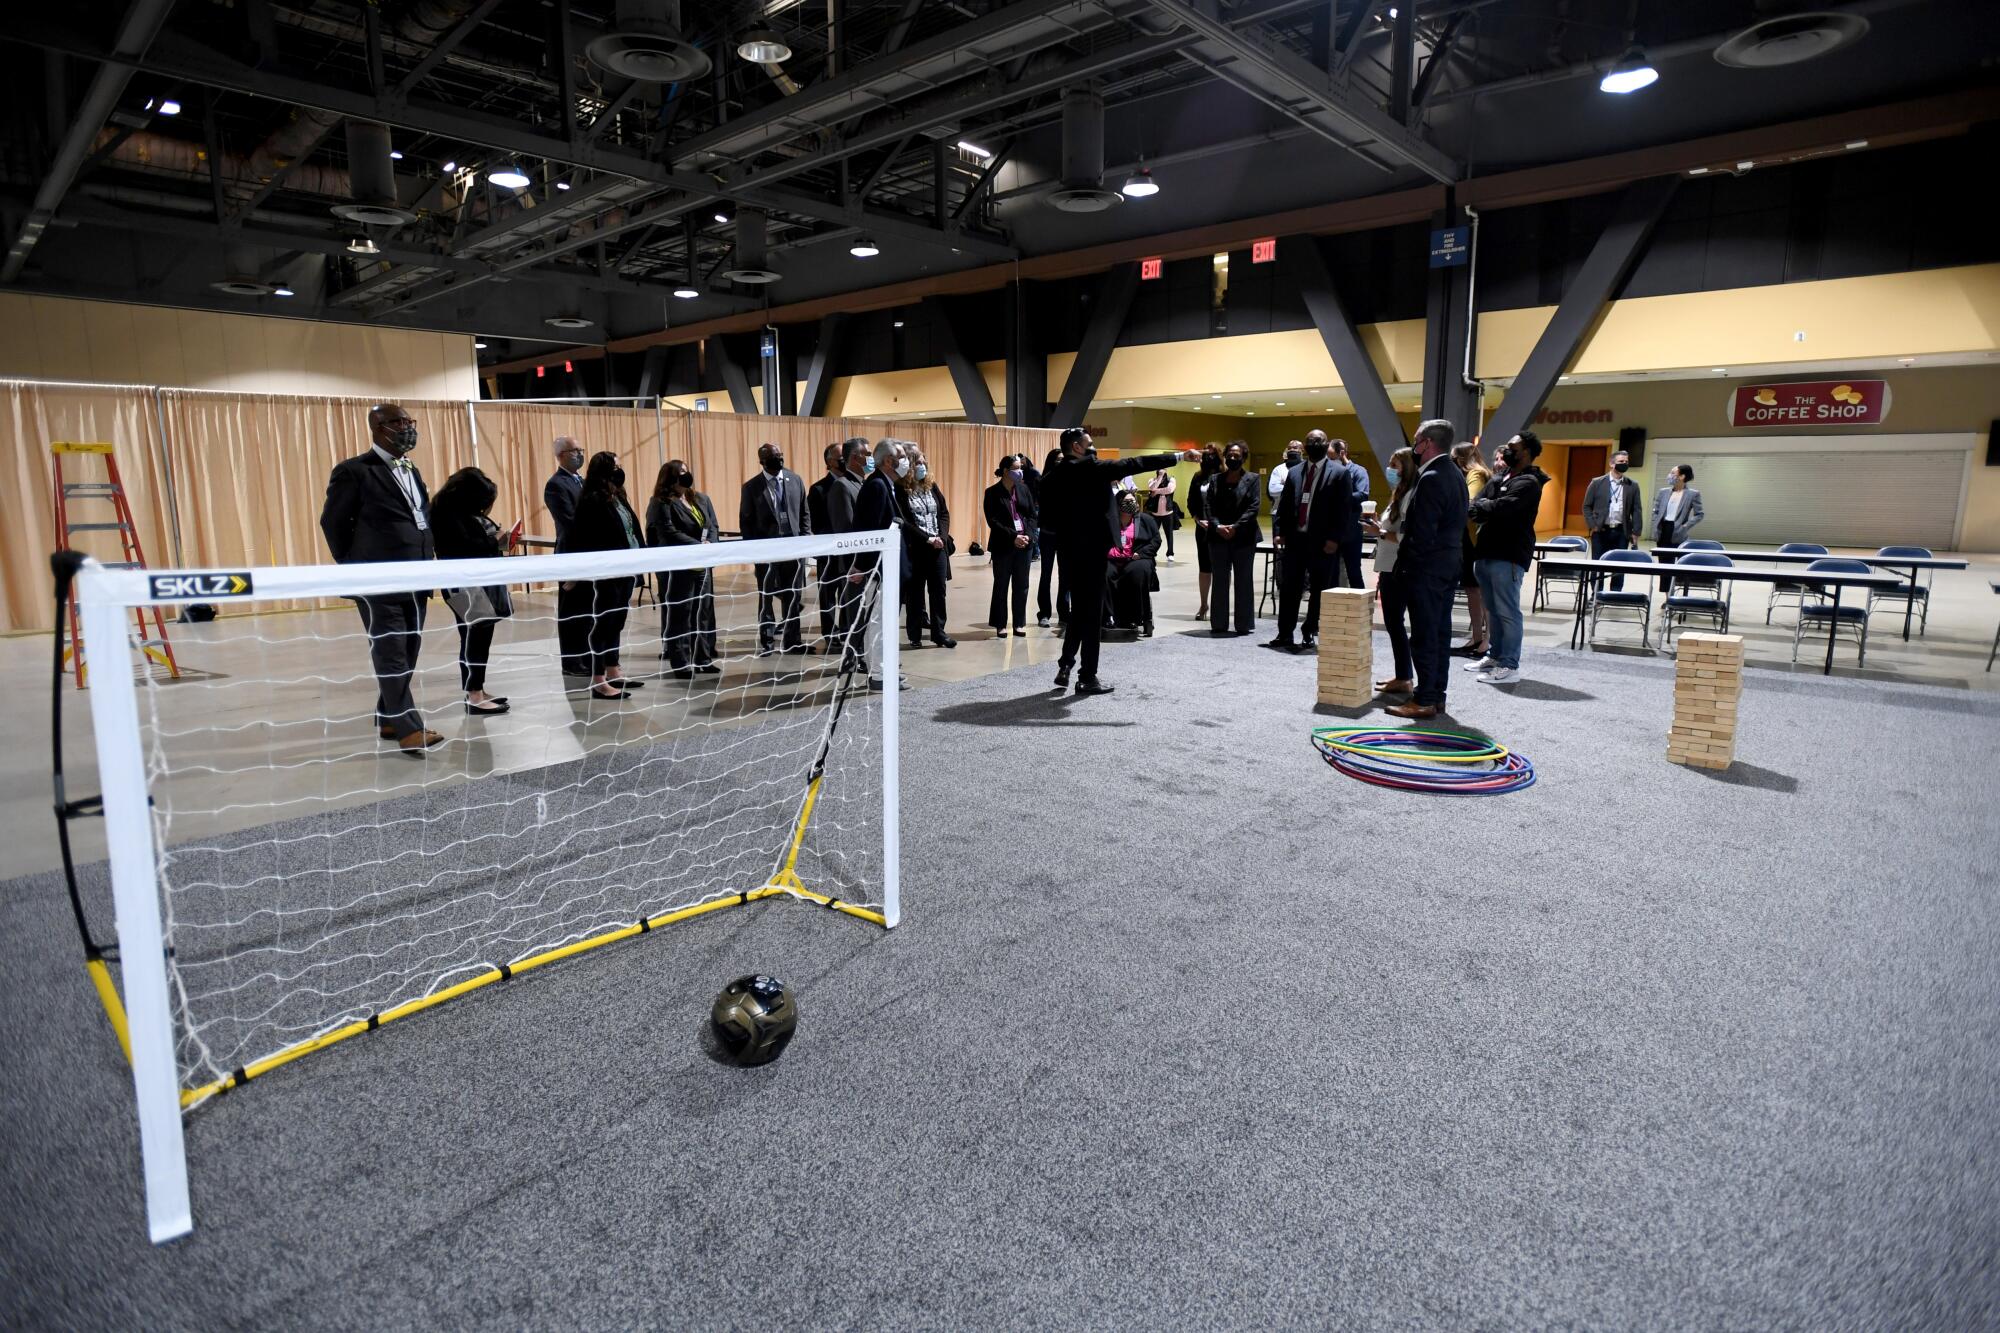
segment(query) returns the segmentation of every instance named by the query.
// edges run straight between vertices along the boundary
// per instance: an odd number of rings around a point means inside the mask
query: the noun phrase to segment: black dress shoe
[[[697,672],[705,674],[720,674],[721,668],[712,662],[702,662],[696,664],[694,668]]]
[[[1059,664],[1054,683],[1058,690],[1067,688],[1070,684],[1071,668],[1068,664]]]
[[[1279,636],[1265,642],[1262,646],[1288,651],[1292,650],[1295,646],[1294,641],[1287,637]]]
[[[1318,642],[1316,636],[1308,636],[1301,639],[1298,647],[1298,651],[1317,652]]]
[[[1026,632],[1025,628],[1017,628],[1011,631],[1013,637],[1026,637]]]
[[[1154,626],[1150,622],[1141,627],[1140,633],[1141,637],[1151,638],[1154,633]]]
[[[954,649],[957,645],[957,641],[949,635],[936,638],[933,641],[937,646],[948,649]]]
[[[1108,694],[1114,691],[1115,687],[1093,679],[1079,679],[1074,690],[1077,695],[1097,695]]]
[[[483,703],[475,703],[468,701],[465,705],[466,713],[474,716],[491,715],[501,715],[509,712],[510,708],[506,701],[494,699]]]
[[[1478,658],[1486,655],[1488,649],[1483,645],[1467,644],[1451,648],[1448,655],[1455,657],[1465,657]]]
[[[672,668],[670,674],[677,679],[686,680],[691,680],[695,678],[696,672],[692,666],[680,666]]]

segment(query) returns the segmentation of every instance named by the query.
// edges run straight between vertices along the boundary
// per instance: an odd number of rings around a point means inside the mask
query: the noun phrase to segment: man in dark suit
[[[1063,585],[1071,601],[1055,685],[1058,690],[1069,687],[1072,669],[1082,659],[1075,689],[1078,695],[1110,693],[1114,687],[1100,682],[1098,672],[1108,552],[1123,532],[1114,504],[1113,484],[1123,477],[1174,466],[1183,456],[1172,452],[1109,460],[1095,459],[1090,432],[1080,427],[1069,427],[1059,436],[1060,457],[1044,475],[1041,497],[1044,542],[1054,530]]]
[[[553,443],[558,467],[545,484],[544,502],[552,518],[559,550],[568,533],[581,493],[585,451],[572,437],[557,436]],[[580,581],[569,585],[557,584],[557,631],[561,670],[568,675],[589,675],[586,658],[589,617],[589,584]]]
[[[1333,439],[1331,443],[1332,454],[1348,473],[1351,487],[1351,516],[1348,530],[1340,536],[1339,558],[1346,579],[1342,586],[1359,589],[1365,586],[1362,581],[1363,512],[1362,504],[1370,498],[1370,481],[1368,471],[1352,458],[1345,439]]]
[[[1273,518],[1274,542],[1281,555],[1276,637],[1264,646],[1290,651],[1315,648],[1323,591],[1337,580],[1341,541],[1359,510],[1352,497],[1350,476],[1337,459],[1330,458],[1330,444],[1324,432],[1316,429],[1306,433],[1303,461],[1288,469]],[[1301,593],[1308,597],[1302,644],[1293,641]]]
[[[417,444],[418,431],[408,412],[399,405],[385,404],[371,408],[368,417],[372,440],[370,450],[337,464],[331,473],[320,523],[335,562],[344,563],[431,560],[435,554],[428,513],[429,496],[420,473],[407,457]],[[419,654],[428,591],[360,596],[353,598],[370,639],[371,658],[379,689],[375,717],[381,738],[397,740],[403,752],[418,757],[445,737],[425,728],[412,694],[411,681]]]
[[[807,490],[807,510],[811,531],[820,534],[828,534],[846,530],[834,525],[831,509],[834,491],[838,489],[843,471],[843,445],[836,442],[826,446],[822,453],[826,474],[812,484]],[[836,570],[834,557],[822,556],[816,562],[816,585],[820,631],[819,646],[831,643],[837,616],[840,590],[845,581]]]
[[[739,509],[739,532],[746,541],[809,535],[812,531],[803,482],[798,474],[786,468],[782,447],[768,442],[759,447],[760,474],[752,476],[742,487]],[[802,559],[754,565],[759,593],[759,656],[783,652],[804,652],[800,624],[804,570]]]
[[[1449,456],[1456,432],[1449,421],[1433,420],[1421,423],[1412,445],[1421,469],[1406,509],[1394,571],[1407,585],[1410,623],[1409,636],[1418,689],[1413,700],[1386,710],[1404,718],[1432,718],[1445,711],[1450,662],[1451,613],[1454,589],[1460,578],[1470,498],[1463,473]]]
[[[1635,544],[1644,522],[1640,489],[1626,474],[1630,465],[1629,453],[1620,449],[1612,455],[1609,473],[1592,479],[1587,487],[1583,504],[1583,512],[1590,539],[1591,559],[1602,559],[1606,551],[1627,549]],[[1610,582],[1611,590],[1623,590],[1623,575],[1613,575]]]
[[[854,531],[875,531],[887,528],[903,529],[908,517],[899,490],[892,478],[906,476],[911,466],[907,443],[889,437],[876,442],[873,455],[875,465],[862,482],[855,498]],[[882,638],[893,634],[893,608],[870,620],[868,659],[875,663],[868,680],[871,690],[881,690],[885,687],[880,672]],[[854,555],[849,580],[864,586],[867,576],[873,572],[879,556],[872,552]],[[892,544],[899,562],[899,577],[906,582],[913,575],[906,542],[899,540]],[[899,675],[899,688],[908,689],[908,683]],[[863,609],[857,605],[855,614],[858,618]]]

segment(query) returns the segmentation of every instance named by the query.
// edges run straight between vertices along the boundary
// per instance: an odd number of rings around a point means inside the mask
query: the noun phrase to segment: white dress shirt
[[[398,458],[377,444],[371,443],[371,448],[376,455],[389,465],[392,475],[403,494],[411,511],[415,526],[421,531],[428,529],[427,517],[415,478],[414,465]]]
[[[1613,528],[1623,527],[1625,520],[1625,496],[1622,479],[1614,474],[1609,481],[1611,491],[1607,522],[1607,526]]]

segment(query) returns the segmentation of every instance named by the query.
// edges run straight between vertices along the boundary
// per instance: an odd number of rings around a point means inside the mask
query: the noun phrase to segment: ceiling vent
[[[1806,13],[1774,18],[1753,25],[1720,44],[1714,51],[1715,58],[1726,66],[1749,69],[1764,69],[1799,64],[1855,43],[1870,29],[1867,20],[1856,15],[1836,13]]]
[[[679,0],[617,0],[612,30],[591,40],[585,48],[589,58],[603,68],[633,80],[649,83],[674,83],[700,77],[711,70],[711,57],[685,39],[681,27],[681,5]]]
[[[1122,201],[1120,193],[1103,185],[1104,141],[1104,110],[1102,96],[1094,89],[1078,87],[1064,90],[1062,113],[1062,173],[1060,186],[1049,198],[1054,207],[1072,213],[1097,213],[1113,207]]]
[[[331,211],[344,220],[365,225],[399,226],[414,220],[415,214],[398,206],[389,127],[380,123],[350,119],[346,126],[351,202],[334,205]]]
[[[777,281],[781,275],[767,266],[767,239],[765,214],[760,210],[740,207],[735,217],[736,235],[732,267],[723,271],[722,276],[743,284],[765,284]]]
[[[577,330],[590,328],[594,324],[591,320],[578,316],[570,315],[547,317],[543,322],[549,327],[566,330]]]

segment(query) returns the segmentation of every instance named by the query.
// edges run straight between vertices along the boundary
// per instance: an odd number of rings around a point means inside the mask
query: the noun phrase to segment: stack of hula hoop
[[[1535,783],[1535,768],[1528,759],[1489,739],[1452,732],[1413,729],[1315,728],[1311,740],[1329,765],[1353,778],[1382,787],[1447,795],[1497,795],[1522,790]]]

